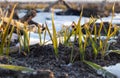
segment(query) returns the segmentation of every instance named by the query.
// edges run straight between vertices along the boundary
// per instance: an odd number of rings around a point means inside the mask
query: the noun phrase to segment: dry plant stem
[[[46,36],[46,34],[47,30],[45,29],[44,33],[44,37],[43,46],[45,44]]]
[[[12,36],[12,34],[14,30],[14,25],[11,30],[9,39],[7,49],[6,53],[9,57],[9,49]]]
[[[75,48],[74,43],[72,43],[72,48],[70,56],[70,63],[73,63],[74,61],[73,56],[74,48],[74,46]],[[75,43],[75,40],[74,41]]]
[[[42,45],[42,41],[40,40],[42,40],[41,35],[41,31],[39,25],[38,28],[38,32],[40,41],[40,45]]]
[[[23,42],[24,50],[28,52],[30,51],[29,48],[29,39],[30,39],[27,28],[26,24],[24,24],[25,26],[24,25],[24,30],[23,34],[24,38]]]

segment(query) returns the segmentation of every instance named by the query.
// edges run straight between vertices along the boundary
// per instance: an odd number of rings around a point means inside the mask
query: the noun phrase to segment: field
[[[119,16],[119,6],[116,2],[116,4],[112,3],[106,5],[105,8],[105,12],[107,9],[107,11],[112,14],[105,18],[110,19],[109,23],[102,19],[106,17],[98,17],[91,15],[91,17],[87,17],[89,20],[83,24],[82,25],[82,21],[85,10],[84,8],[92,9],[96,9],[102,5],[94,4],[96,5],[90,4],[84,4],[84,5],[83,9],[81,4],[71,3],[70,4],[74,9],[79,10],[80,10],[80,15],[74,17],[78,17],[77,21],[72,21],[71,25],[68,26],[63,24],[63,21],[68,21],[66,18],[65,20],[61,19],[66,16],[68,19],[68,15],[63,15],[57,17],[53,9],[49,12],[41,12],[36,14],[44,13],[42,15],[46,13],[52,15],[48,15],[51,17],[43,17],[43,19],[45,18],[46,23],[45,21],[44,25],[36,24],[39,26],[33,26],[29,24],[30,23],[26,21],[21,23],[21,19],[14,20],[13,18],[14,16],[15,10],[21,10],[42,9],[48,6],[51,3],[19,3],[18,5],[14,3],[8,3],[13,7],[9,17],[6,15],[10,13],[4,13],[4,10],[7,5],[3,5],[1,2],[0,17],[1,15],[0,26],[0,77],[3,78],[120,78],[120,76],[113,73],[104,68],[104,66],[107,66],[114,65],[120,62],[120,31],[119,22],[116,24],[114,24],[114,21],[119,21],[119,18],[115,19],[113,18]],[[37,41],[33,40],[34,45],[30,45],[31,36],[30,38],[31,33],[37,33],[38,37],[38,43],[34,43]],[[55,9],[63,9],[64,11],[68,9],[63,5],[56,5],[52,7]],[[16,33],[17,37],[18,37],[16,41],[12,41],[12,37],[13,33]],[[61,22],[62,26],[61,27],[61,31],[60,29],[58,33],[58,25],[57,23]],[[61,18],[59,22],[56,23],[56,19]],[[98,23],[97,24],[97,20],[103,20]],[[71,20],[73,15],[71,15],[70,14]],[[37,20],[35,19],[36,21],[40,19],[41,18],[37,18]],[[50,40],[47,41],[48,36]],[[44,26],[44,28],[40,29]],[[41,17],[42,19],[42,16],[38,16]]]

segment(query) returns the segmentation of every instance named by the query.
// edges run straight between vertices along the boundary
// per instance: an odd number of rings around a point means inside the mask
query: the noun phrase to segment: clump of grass
[[[1,54],[6,53],[8,55],[9,54],[9,50],[12,36],[13,32],[15,29],[15,27],[19,38],[20,46],[22,47],[23,46],[26,51],[29,51],[29,37],[27,28],[27,24],[24,24],[24,29],[22,29],[24,37],[24,40],[21,39],[21,30],[19,26],[21,25],[18,25],[18,23],[14,26],[15,25],[11,24],[13,22],[13,18],[12,20],[13,16],[15,7],[16,9],[17,4],[15,4],[12,10],[10,17],[7,17],[9,20],[5,20],[7,21],[7,24],[4,24],[4,18],[6,18],[6,17],[8,13],[4,14],[6,15],[1,14],[2,16],[1,15],[2,20],[1,18],[1,25],[0,23],[1,26],[0,27],[2,31],[1,33],[0,31],[0,39],[1,37],[0,41],[1,39],[0,46],[0,54],[3,55]],[[5,47],[6,50],[4,50]]]
[[[0,51],[1,56],[3,54],[5,45],[7,45],[8,49],[6,51],[8,52],[6,52],[8,55],[10,44],[10,42],[13,30],[14,30],[14,26],[12,26],[12,29],[10,33],[9,34],[9,30],[11,26],[10,24],[13,16],[14,10],[17,4],[15,5],[14,6],[12,10],[11,15],[10,15],[8,23],[4,26],[3,27],[3,33],[2,31],[0,36],[1,38]],[[8,45],[6,44],[8,35],[10,35],[8,42]],[[4,20],[1,21],[2,23],[3,21]],[[2,18],[4,19],[4,17]],[[1,25],[1,27],[2,27],[2,26]]]
[[[112,36],[113,38],[114,34],[115,36],[116,34],[119,30],[119,29],[115,24],[114,29],[115,30],[111,32],[112,26],[112,21],[114,16],[114,12],[115,2],[112,8],[112,18],[110,23],[109,26],[108,32],[106,33],[107,35],[105,40],[102,40],[99,38],[99,45],[99,49],[102,55],[102,59],[104,59],[104,57],[109,49],[109,43],[108,42]],[[100,37],[100,33],[102,28],[103,22],[101,22],[101,25],[99,30],[98,37],[99,37]]]
[[[43,45],[45,44],[45,41],[46,41],[46,31],[47,31],[45,26],[45,27],[44,31],[40,28],[43,27],[43,25],[42,26],[39,25],[38,27],[39,40],[40,40],[39,42],[40,42],[39,44],[40,44],[41,47]],[[42,34],[44,35],[42,36]],[[47,26],[47,24],[46,25]],[[42,38],[43,37],[43,38]]]
[[[91,28],[85,25],[84,28],[86,32],[86,37],[87,39],[85,39],[86,41],[84,43],[86,43],[87,45],[91,45],[92,48],[93,49],[94,57],[97,57],[97,54],[98,54],[98,50],[97,50],[97,44],[96,44],[96,35],[95,35],[95,38],[92,38],[92,34],[91,34],[91,31],[89,30]],[[96,34],[96,32],[94,34]],[[95,30],[96,31],[96,30]],[[86,43],[87,42],[87,43]]]
[[[96,58],[98,55],[98,53],[100,53],[103,60],[106,54],[106,51],[110,50],[109,49],[109,45],[108,40],[109,42],[110,38],[114,36],[119,30],[117,26],[114,26],[114,31],[111,32],[112,26],[112,24],[110,23],[108,31],[106,31],[107,36],[106,37],[103,41],[101,38],[101,34],[102,30],[107,30],[105,26],[104,28],[103,22],[100,23],[99,29],[97,29],[95,22],[96,18],[95,21],[93,17],[90,18],[90,19],[88,23],[89,24],[86,24],[82,27],[81,28],[80,21],[82,17],[82,11],[81,14],[77,24],[74,22],[75,28],[76,26],[76,30],[73,29],[71,33],[67,36],[65,31],[64,33],[65,35],[64,34],[65,41],[66,39],[65,43],[70,43],[68,42],[71,36],[74,35],[75,35],[75,39],[78,37],[79,48],[80,52],[80,57],[82,58],[80,58],[83,62],[84,60],[84,59],[86,48],[87,46],[91,45],[91,47],[93,50],[94,56],[92,57]],[[94,28],[93,29],[91,32],[90,26],[92,22]],[[83,29],[85,29],[86,34],[85,35],[84,37],[82,30]],[[114,14],[114,4],[113,6],[113,16]],[[93,30],[94,32],[94,34],[93,34],[92,33]],[[94,35],[94,38],[93,36],[91,35]],[[74,52],[70,53],[73,54],[73,53]]]
[[[73,31],[74,30],[70,31],[70,27],[68,26],[64,26],[63,24],[62,28],[58,33],[59,37],[64,37],[62,38],[63,40],[63,44],[67,46],[67,44],[68,46],[70,42],[69,41],[69,40],[73,33]]]
[[[31,51],[29,49],[30,43],[29,45],[30,37],[30,31],[29,33],[27,26],[29,25],[25,22],[23,25],[23,29],[21,30],[19,26],[21,25],[17,24],[19,25],[16,25],[16,29],[18,37],[19,43],[19,50],[20,48],[19,52],[23,50],[26,52],[27,52]],[[23,34],[23,35],[20,34],[24,33]]]

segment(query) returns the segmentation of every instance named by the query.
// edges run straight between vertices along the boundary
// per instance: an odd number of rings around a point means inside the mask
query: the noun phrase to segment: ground
[[[75,56],[75,59],[73,63],[70,63],[70,59],[71,49],[72,51],[71,47],[68,47],[64,45],[60,44],[59,47],[59,56],[57,57],[55,56],[53,48],[51,44],[47,45],[41,46],[38,44],[35,45],[30,47],[30,52],[26,54],[22,53],[18,53],[10,54],[11,58],[12,56],[11,62],[9,59],[5,58],[0,59],[0,63],[9,64],[7,63],[14,65],[23,66],[32,68],[36,70],[38,69],[47,70],[45,69],[50,70],[54,73],[55,77],[56,78],[102,78],[102,76],[98,75],[93,69],[84,63],[80,61],[80,58],[79,51],[76,43],[75,46],[73,55]],[[92,54],[88,52],[86,52],[85,60],[91,61],[98,64],[102,66],[106,66],[113,65],[119,62],[120,62],[120,55],[113,53],[109,54],[109,56],[106,56],[104,60],[100,59],[102,58],[98,56],[96,59],[92,57]],[[114,48],[120,49],[119,40],[118,41],[116,44],[111,44],[111,47],[109,48],[116,49]],[[5,78],[9,78],[7,77],[2,77]],[[88,48],[89,50],[90,52],[90,48]]]

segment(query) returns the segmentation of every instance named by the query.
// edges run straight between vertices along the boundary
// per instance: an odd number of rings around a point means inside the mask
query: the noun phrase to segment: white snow
[[[119,78],[120,78],[120,63],[118,63],[118,64],[106,67],[102,67],[105,69],[117,76]]]

